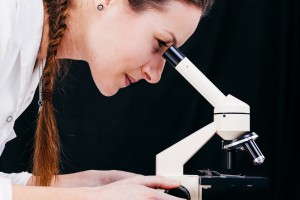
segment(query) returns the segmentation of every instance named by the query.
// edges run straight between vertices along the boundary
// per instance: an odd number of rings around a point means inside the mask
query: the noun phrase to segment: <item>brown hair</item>
[[[59,174],[59,154],[60,144],[54,110],[52,103],[52,94],[55,82],[55,78],[59,70],[60,63],[56,59],[56,55],[66,29],[66,23],[68,7],[70,4],[70,0],[44,0],[44,5],[48,14],[49,34],[49,40],[45,65],[42,77],[42,92],[43,104],[39,114],[35,139],[35,145],[33,159],[33,175],[35,175],[34,183],[35,185],[48,186],[51,184],[52,178]],[[154,8],[158,9],[162,8],[167,3],[171,0],[128,0],[128,3],[131,8],[136,11],[142,11],[148,8]],[[180,1],[197,6],[202,9],[204,14],[208,12],[214,0],[180,0]]]
[[[154,0],[150,1],[144,0],[128,0],[128,3],[133,10],[138,11],[142,11],[146,9],[153,9],[151,8],[159,9],[163,9],[163,5],[165,5],[170,2],[172,1],[170,0]],[[214,2],[214,0],[176,0],[188,4],[190,4],[200,8],[202,11],[203,12],[202,15],[203,16],[207,15],[211,8]]]
[[[33,174],[36,176],[34,182],[35,185],[50,186],[53,175],[57,175],[59,172],[59,149],[60,145],[56,122],[55,115],[52,103],[52,96],[55,80],[55,76],[59,70],[59,64],[55,57],[59,46],[62,40],[64,31],[66,30],[66,21],[68,4],[68,0],[44,0],[44,5],[46,8],[49,16],[47,20],[49,25],[49,40],[45,65],[42,77],[42,95],[43,103],[39,115],[35,137],[35,145],[33,159]]]

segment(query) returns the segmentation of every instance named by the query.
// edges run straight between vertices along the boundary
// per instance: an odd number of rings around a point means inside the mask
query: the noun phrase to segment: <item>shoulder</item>
[[[16,0],[1,0],[0,3],[0,23],[1,27],[0,32],[0,39],[8,38],[9,37],[14,25],[16,19],[17,5],[17,4]]]
[[[21,46],[25,51],[29,48],[30,49],[34,46],[39,45],[40,40],[41,38],[43,22],[43,17],[44,13],[43,8],[43,0],[30,0],[29,4],[27,0],[0,0],[0,63],[0,71],[4,64],[3,63],[5,57],[10,55],[11,46]]]
[[[0,3],[0,49],[0,64],[2,60],[1,56],[4,56],[5,51],[6,53],[6,47],[7,49],[8,42],[12,34],[14,24],[15,24],[17,8],[17,4],[16,0],[1,0]]]

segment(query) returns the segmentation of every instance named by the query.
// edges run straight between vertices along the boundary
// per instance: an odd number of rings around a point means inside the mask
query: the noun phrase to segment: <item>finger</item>
[[[108,175],[106,176],[110,178],[107,181],[107,183],[111,183],[122,180],[127,179],[128,179],[138,176],[142,176],[142,175],[129,172],[115,170],[114,170],[107,171]]]
[[[117,172],[120,178],[121,176],[122,179],[129,178],[130,178],[138,176],[144,176],[141,174],[134,173],[130,172],[122,171],[117,171]]]
[[[168,189],[176,188],[180,186],[180,182],[177,180],[168,179],[164,177],[160,176],[138,176],[133,178],[124,180],[125,181],[134,183],[142,185],[153,188]]]

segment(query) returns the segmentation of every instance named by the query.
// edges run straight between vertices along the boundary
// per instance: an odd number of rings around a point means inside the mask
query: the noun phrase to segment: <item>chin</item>
[[[102,88],[98,87],[99,90],[101,94],[107,97],[110,97],[114,95],[119,91],[117,90],[112,90],[106,89],[106,90]]]
[[[100,91],[102,95],[107,96],[105,97],[110,97],[116,94],[118,92],[110,93],[104,93]]]
[[[111,83],[100,82],[100,81],[98,82],[96,81],[94,82],[100,92],[103,96],[109,97],[114,95],[118,92],[119,88],[115,85],[110,82]]]

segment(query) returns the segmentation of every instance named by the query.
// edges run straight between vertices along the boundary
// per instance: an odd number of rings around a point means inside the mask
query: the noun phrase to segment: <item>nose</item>
[[[145,80],[150,83],[154,84],[158,82],[159,82],[160,79],[162,74],[165,63],[165,59],[162,57],[158,57],[160,58],[156,58],[156,60],[153,60],[149,62],[142,67],[142,74]]]

